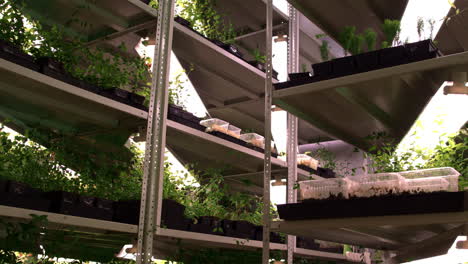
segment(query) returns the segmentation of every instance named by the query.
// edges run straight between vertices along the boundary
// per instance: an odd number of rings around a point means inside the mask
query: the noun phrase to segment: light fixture
[[[274,39],[275,44],[276,43],[279,42],[287,41],[288,39],[288,38],[287,34],[281,33],[277,35]]]
[[[452,80],[451,84],[447,84],[444,88],[444,95],[451,94],[461,94],[468,95],[468,87],[466,86],[467,80],[467,73],[465,72],[453,72],[452,75]]]

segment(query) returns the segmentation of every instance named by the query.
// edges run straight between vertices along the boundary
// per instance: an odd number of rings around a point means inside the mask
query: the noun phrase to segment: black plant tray
[[[263,153],[265,152],[265,150],[259,147],[251,145],[252,144],[247,144],[247,147],[252,149],[258,152]],[[278,156],[278,154],[276,153],[271,152],[271,156],[277,158]]]
[[[105,89],[101,90],[99,94],[103,96],[122,103],[126,104],[131,105],[130,98],[130,92],[127,91],[122,89],[116,88],[111,88],[109,89]]]
[[[48,210],[50,206],[50,201],[46,199],[42,198],[35,198],[19,195],[12,193],[0,192],[0,205],[23,208],[28,209],[42,211],[48,211]]]
[[[417,42],[383,49],[335,59],[328,61],[311,65],[315,74],[310,78],[290,78],[291,81],[275,84],[275,89],[283,89],[300,85],[354,74],[364,72],[415,62],[423,60],[435,58],[442,55],[431,39]]]
[[[297,245],[298,248],[302,248],[307,249],[316,250],[320,249],[320,244],[316,243],[314,239],[307,238],[301,237],[296,237]]]
[[[304,200],[303,203],[289,204],[278,205],[278,211],[281,219],[288,220],[321,219],[380,216],[416,214],[447,213],[454,212],[465,212],[468,208],[468,204],[465,203],[465,198],[468,194],[467,192],[440,192],[436,193],[406,194],[380,196],[376,197],[326,200]]]
[[[285,240],[281,237],[279,233],[274,232],[270,232],[270,241],[271,243],[275,243],[284,244],[285,242]],[[254,240],[262,241],[263,239],[263,226],[255,226],[255,233]]]
[[[222,224],[222,220],[216,217],[208,216],[202,216],[197,219],[190,224],[189,231],[193,232],[209,234],[216,235],[223,235]]]
[[[140,200],[128,200],[126,201],[119,201],[114,203],[114,208],[113,221],[118,222],[129,224],[138,225],[139,221],[140,204],[141,206]]]
[[[98,199],[94,197],[82,196],[76,194],[65,192],[58,191],[45,194],[51,201],[51,205],[49,209],[50,212],[64,214],[81,217],[105,220],[109,221],[113,219],[113,202],[108,200]]]
[[[0,58],[4,59],[35,71],[39,71],[40,68],[39,65],[34,62],[34,58],[31,56],[23,52],[12,44],[8,42],[1,40],[0,41]]]
[[[50,201],[43,197],[41,191],[34,188],[32,188],[25,184],[12,181],[0,180],[0,204],[2,205],[22,208],[43,211],[47,211],[50,206]]]
[[[301,164],[297,166],[299,168],[308,172],[312,174],[314,174],[318,175],[317,170],[314,170],[314,169],[304,165]]]
[[[182,205],[172,200],[167,199],[163,199],[161,215],[162,222],[161,223],[162,226],[167,228],[179,230],[187,230],[189,225],[190,221],[184,217],[185,206]]]
[[[256,226],[249,222],[245,221],[235,221],[234,226],[235,228],[235,232],[234,237],[246,239],[255,239],[256,235]]]
[[[323,168],[319,167],[317,169],[317,175],[322,177],[325,178],[334,178],[336,177],[336,173],[331,169],[327,168]]]

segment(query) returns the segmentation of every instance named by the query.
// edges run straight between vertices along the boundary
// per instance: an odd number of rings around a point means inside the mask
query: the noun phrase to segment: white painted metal
[[[266,71],[265,90],[265,104],[264,108],[265,116],[265,142],[264,175],[263,211],[263,241],[262,264],[269,264],[270,226],[270,192],[271,170],[271,124],[272,90],[272,25],[273,5],[272,0],[267,0],[266,11],[266,62],[265,67]]]
[[[29,69],[17,64],[0,58],[0,73],[1,81],[0,90],[5,97],[10,92],[18,93],[21,98],[31,95],[31,100],[36,100],[45,91],[52,102],[53,98],[59,97],[68,102],[72,101],[85,100],[89,102],[86,108],[79,107],[82,113],[90,119],[101,116],[100,113],[104,110],[86,111],[96,107],[102,108],[105,106],[132,116],[140,118],[146,118],[147,112],[85,90]],[[21,87],[17,87],[13,90],[9,90],[2,91],[3,89],[11,88],[12,85],[5,83],[10,77],[8,76],[14,76],[15,79],[22,79],[14,85],[21,85]],[[24,91],[18,92],[18,89],[22,89]],[[42,88],[39,91],[38,87]],[[102,122],[103,119],[98,119]]]
[[[287,165],[288,169],[287,188],[287,203],[293,203],[297,202],[297,193],[294,187],[297,181],[297,168],[298,122],[298,118],[288,112],[287,117]],[[298,12],[292,5],[288,4],[289,12],[289,25],[288,48],[288,73],[294,73],[299,71],[299,29]],[[296,249],[296,237],[288,234],[287,239],[287,264],[293,264],[294,257],[294,253]]]
[[[156,41],[153,65],[153,72],[152,89],[149,108],[146,147],[144,166],[144,179],[142,185],[142,194],[138,238],[138,245],[137,264],[148,264],[151,262],[153,247],[153,234],[160,224],[164,173],[164,156],[166,136],[166,122],[168,103],[168,86],[173,32],[174,0],[160,1],[156,35]]]
[[[303,96],[304,94],[318,92],[323,90],[332,89],[340,87],[346,87],[351,85],[364,84],[365,82],[378,80],[383,81],[387,78],[395,77],[415,73],[420,73],[428,71],[436,70],[440,73],[447,73],[442,71],[450,67],[452,71],[457,71],[457,69],[461,69],[468,64],[468,52],[465,52],[457,54],[416,62],[367,72],[350,75],[339,78],[297,86],[292,88],[277,90],[273,91],[274,98],[281,98],[295,95],[299,95]],[[447,75],[443,75],[448,79],[451,77]],[[439,87],[442,83],[438,83]]]

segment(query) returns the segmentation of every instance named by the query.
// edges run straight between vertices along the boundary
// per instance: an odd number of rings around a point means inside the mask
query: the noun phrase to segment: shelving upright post
[[[298,178],[297,175],[297,164],[298,132],[298,118],[288,112],[287,115],[287,165],[288,169],[287,186],[287,198],[286,196],[287,203],[295,203],[297,200],[297,193],[294,186]],[[288,50],[288,73],[294,73],[299,71],[299,27],[297,15],[297,10],[292,5],[288,4],[289,18]],[[296,247],[296,236],[287,235],[287,264],[293,264],[294,254]]]
[[[266,71],[265,88],[265,105],[264,109],[265,115],[265,136],[264,159],[264,178],[263,201],[263,241],[262,264],[269,264],[270,227],[270,192],[271,170],[271,122],[272,90],[272,25],[273,15],[272,0],[266,0],[266,7],[266,63],[265,67]]]
[[[142,194],[141,201],[140,218],[138,230],[138,245],[137,264],[147,264],[151,263],[153,248],[153,240],[156,229],[160,226],[164,172],[164,156],[166,141],[166,122],[168,103],[168,93],[170,61],[172,47],[174,7],[175,0],[165,0],[160,2],[158,13],[156,34],[155,49],[153,63],[153,76],[151,90],[151,95],[148,116],[148,120],[144,168],[144,177],[142,185]]]

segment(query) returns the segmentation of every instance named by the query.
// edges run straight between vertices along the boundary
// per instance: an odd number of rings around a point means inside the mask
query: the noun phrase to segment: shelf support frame
[[[271,139],[272,141],[271,129],[272,83],[272,33],[273,5],[272,0],[266,0],[266,52],[265,54],[266,58],[265,67],[266,71],[265,88],[265,103],[264,107],[265,117],[265,140],[264,163],[264,179],[263,202],[263,239],[262,262],[264,264],[269,264],[270,252],[270,197],[271,167]]]
[[[298,118],[287,111],[287,165],[288,169],[287,186],[287,192],[286,203],[293,203],[297,202],[297,193],[294,187],[298,178],[297,173],[297,155],[296,157],[298,146]],[[297,10],[290,4],[288,4],[289,14],[289,25],[288,48],[288,73],[294,73],[299,71],[299,24]],[[294,257],[294,253],[296,249],[296,237],[288,234],[287,239],[287,264],[293,264]]]
[[[137,264],[150,264],[152,259],[154,234],[156,230],[160,226],[164,172],[164,155],[166,143],[166,122],[168,103],[168,94],[170,63],[173,35],[174,0],[165,0],[160,2],[160,6],[158,12],[156,35],[156,42],[153,63],[153,74],[150,103],[149,107],[144,166],[144,178],[142,184],[142,193],[141,200],[140,219],[138,229],[138,245]]]

